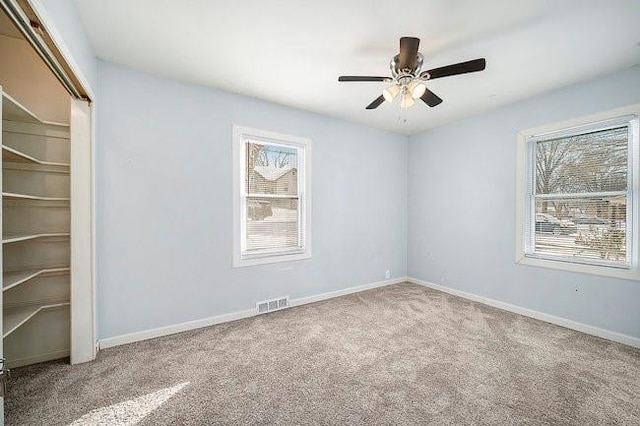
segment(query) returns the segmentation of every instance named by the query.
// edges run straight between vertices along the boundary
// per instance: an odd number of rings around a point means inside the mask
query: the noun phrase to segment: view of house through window
[[[233,265],[238,267],[306,259],[311,258],[311,140],[307,138],[282,134],[275,132],[233,125],[234,167],[234,243]]]
[[[298,148],[248,141],[246,147],[246,195],[245,252],[250,253],[280,250],[288,251],[302,247],[300,231],[300,203],[298,179]]]
[[[629,228],[627,206],[630,201],[629,180],[629,164],[630,130],[627,123],[613,127],[600,129],[549,139],[534,139],[529,147],[529,152],[532,157],[529,184],[531,191],[529,199],[528,254],[556,259],[614,266],[625,266],[629,264],[628,253],[629,238],[627,232]]]

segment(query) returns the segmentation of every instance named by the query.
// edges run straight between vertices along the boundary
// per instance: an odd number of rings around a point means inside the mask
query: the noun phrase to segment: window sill
[[[572,272],[582,273],[636,281],[640,281],[640,271],[601,266],[590,265],[551,260],[524,256],[520,256],[516,261],[517,264],[561,270]]]
[[[312,258],[311,253],[306,252],[304,253],[287,254],[279,255],[274,255],[262,257],[244,258],[234,257],[233,262],[233,268],[254,266],[267,264],[287,262],[303,260]]]

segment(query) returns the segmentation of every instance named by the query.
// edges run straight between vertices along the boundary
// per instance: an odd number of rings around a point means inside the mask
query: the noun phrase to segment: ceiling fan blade
[[[444,101],[434,93],[428,89],[426,89],[424,94],[420,98],[430,107],[434,107],[438,105]]]
[[[374,109],[376,108],[384,102],[384,100],[385,100],[383,95],[381,95],[377,98],[366,107],[366,109]]]
[[[413,37],[401,37],[400,40],[400,49],[398,63],[398,70],[408,69],[406,68],[413,70],[416,64],[419,45],[420,39]]]
[[[387,77],[369,76],[340,76],[338,80],[340,82],[383,82],[391,79]]]
[[[429,79],[433,79],[467,73],[475,72],[484,70],[486,66],[486,62],[484,58],[480,58],[474,60],[463,62],[426,71],[420,74],[424,77],[429,76]]]

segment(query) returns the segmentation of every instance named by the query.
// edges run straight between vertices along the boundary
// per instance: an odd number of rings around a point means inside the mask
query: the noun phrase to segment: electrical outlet
[[[387,269],[385,273],[385,277],[386,279],[390,279],[391,277],[391,270]]]

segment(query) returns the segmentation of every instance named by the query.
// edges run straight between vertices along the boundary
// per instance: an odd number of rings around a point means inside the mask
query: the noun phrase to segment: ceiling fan
[[[421,71],[424,59],[423,55],[418,51],[420,40],[414,37],[401,37],[400,42],[400,52],[391,60],[390,65],[392,77],[360,76],[340,76],[338,82],[380,82],[391,83],[380,96],[368,105],[365,109],[375,109],[385,101],[391,102],[400,94],[400,108],[408,108],[414,105],[417,98],[421,99],[431,107],[435,107],[443,100],[427,88],[426,82],[433,79],[485,70],[486,60],[482,58],[450,65],[425,71]]]

